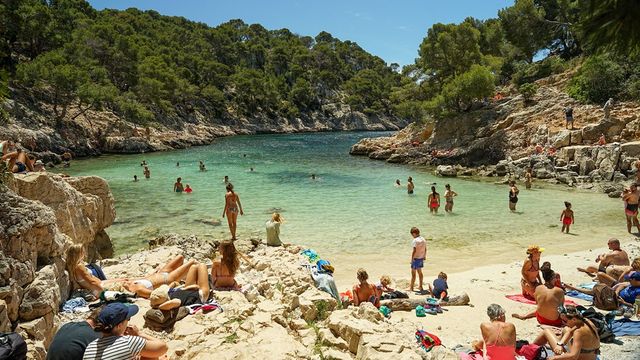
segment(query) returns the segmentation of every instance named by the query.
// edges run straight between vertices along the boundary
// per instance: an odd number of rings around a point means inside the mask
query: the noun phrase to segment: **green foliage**
[[[520,85],[518,89],[521,94],[522,94],[525,101],[525,102],[529,102],[532,100],[536,93],[538,89],[537,85],[536,85],[532,83],[525,83],[521,85]]]
[[[593,56],[586,60],[575,76],[571,80],[568,91],[571,96],[582,102],[603,103],[610,97],[616,98],[620,91],[625,75],[624,68],[607,56]]]
[[[445,85],[442,92],[442,100],[445,107],[451,110],[460,111],[468,110],[471,106],[474,100],[485,98],[493,95],[495,88],[495,77],[488,68],[480,65],[473,65],[469,71],[457,76],[450,82]]]
[[[640,55],[640,2],[636,0],[585,0],[585,4],[580,22],[580,28],[588,47],[598,52],[602,53],[610,51],[622,55]]]
[[[563,72],[566,69],[564,60],[557,56],[550,56],[541,61],[533,63],[520,62],[515,64],[515,72],[512,76],[512,82],[517,85],[521,85],[527,83],[531,83],[539,79],[555,74]]]

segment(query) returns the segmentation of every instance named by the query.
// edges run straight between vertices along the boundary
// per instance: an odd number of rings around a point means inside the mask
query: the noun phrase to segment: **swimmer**
[[[401,179],[396,179],[394,186],[399,188],[400,187],[402,186],[400,180]]]
[[[136,182],[138,181],[138,179],[137,175],[134,175],[134,177],[133,181]]]
[[[179,167],[180,165],[178,161],[176,164],[176,167]]]
[[[452,212],[453,206],[454,205],[453,198],[458,195],[455,191],[451,190],[451,188],[450,184],[446,184],[445,187],[446,190],[444,195],[446,203],[445,206],[445,211],[448,213]]]
[[[232,236],[232,240],[236,240],[237,218],[239,211],[240,215],[244,215],[243,211],[238,194],[233,191],[233,184],[228,183],[226,187],[227,192],[225,196],[225,208],[224,206],[222,217],[227,216],[229,228]]]
[[[229,177],[226,175],[225,174],[223,181],[226,185],[227,184],[229,183]]]
[[[150,177],[150,170],[146,164],[144,167],[143,173],[146,179],[149,179]]]
[[[574,223],[574,214],[572,209],[571,211],[571,203],[565,201],[564,204],[565,204],[565,208],[562,212],[560,217],[560,221],[561,221],[563,225],[561,231],[561,232],[565,232],[565,228],[568,235],[570,229],[570,225]]]
[[[201,159],[199,162],[199,170],[202,171],[206,171],[206,168],[204,163]]]
[[[407,181],[407,190],[408,194],[413,194],[414,192],[414,186],[412,177],[410,176]]]
[[[250,172],[254,172],[254,168],[252,166],[250,169]]]
[[[531,189],[532,183],[532,168],[528,167],[524,175],[525,187],[527,189]]]
[[[311,180],[316,180],[316,175],[315,174],[311,174]]]
[[[181,182],[181,177],[177,178],[176,183],[174,183],[174,192],[178,193],[182,193],[184,190],[183,185]]]
[[[188,194],[192,193],[193,190],[192,189],[189,184],[186,184],[184,191],[184,192]]]
[[[435,214],[433,215],[437,214],[438,209],[440,206],[440,197],[439,193],[436,192],[436,190],[435,186],[432,186],[431,189],[432,193],[428,195],[428,206],[430,210],[430,213]]]

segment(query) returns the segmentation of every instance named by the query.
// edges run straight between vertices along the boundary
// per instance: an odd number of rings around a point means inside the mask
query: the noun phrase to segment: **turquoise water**
[[[230,237],[225,219],[221,218],[225,194],[223,175],[229,175],[246,213],[238,219],[238,237],[264,236],[264,225],[274,208],[280,209],[287,222],[281,228],[282,241],[308,245],[350,272],[360,266],[383,266],[389,273],[404,272],[411,252],[409,229],[415,225],[431,240],[428,267],[454,267],[448,263],[460,258],[454,269],[459,270],[488,261],[506,261],[522,257],[522,247],[532,243],[541,244],[556,252],[581,249],[594,245],[602,246],[610,235],[624,238],[626,232],[621,201],[598,194],[548,185],[528,192],[522,185],[517,215],[507,211],[508,187],[484,181],[436,178],[428,168],[392,164],[348,155],[349,147],[363,137],[382,136],[388,134],[358,132],[281,135],[261,135],[221,138],[211,145],[170,152],[130,155],[111,155],[74,162],[68,172],[72,175],[98,175],[108,180],[116,200],[117,222],[107,230],[120,254],[146,246],[148,240],[160,234],[173,232],[218,239]],[[431,216],[425,205],[431,182],[436,182],[438,191],[443,195],[445,183],[450,183],[459,196],[455,200],[454,214]],[[573,230],[577,235],[560,235],[559,218],[565,200],[572,201],[576,220]],[[172,193],[172,187],[178,176],[195,190],[191,195]],[[415,195],[409,197],[404,186],[408,176],[412,176],[416,185]],[[149,164],[152,179],[144,179],[140,163],[144,158]],[[199,172],[198,160],[205,161],[207,172]],[[400,179],[403,185],[400,189],[393,186],[395,179]],[[222,222],[219,226],[210,225],[213,220]],[[309,178],[312,173],[319,178],[314,181]],[[135,173],[141,181],[132,182]]]

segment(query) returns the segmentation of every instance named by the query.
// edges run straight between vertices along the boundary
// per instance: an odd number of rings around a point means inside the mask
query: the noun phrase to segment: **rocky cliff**
[[[68,298],[70,289],[63,256],[66,249],[70,243],[85,243],[92,257],[112,256],[111,243],[103,229],[111,225],[115,217],[114,202],[107,183],[103,179],[95,177],[67,178],[45,173],[28,175],[4,176],[0,188],[0,206],[3,210],[0,214],[0,331],[17,331],[27,340],[31,359],[43,359],[46,348],[56,328],[54,320],[60,304]]]
[[[150,123],[144,126],[125,121],[109,111],[89,111],[84,115],[73,119],[69,118],[54,120],[52,113],[46,105],[29,105],[24,101],[7,101],[5,107],[10,115],[9,121],[0,128],[0,140],[12,139],[21,144],[46,162],[59,163],[61,154],[67,151],[76,156],[90,156],[105,153],[137,153],[184,148],[192,146],[210,144],[217,137],[242,134],[369,130],[399,130],[408,123],[401,119],[383,116],[369,115],[352,111],[349,106],[340,103],[324,105],[321,110],[294,118],[271,118],[266,116],[258,116],[251,118],[211,119],[195,112],[179,120]]]

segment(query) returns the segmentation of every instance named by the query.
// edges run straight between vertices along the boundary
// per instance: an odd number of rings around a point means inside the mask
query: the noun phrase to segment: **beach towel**
[[[611,323],[611,328],[613,332],[616,336],[640,336],[640,321],[633,321],[629,319],[624,318],[622,319],[616,320]]]
[[[567,292],[566,291],[565,295],[587,301],[592,302],[593,302],[593,296],[578,292],[579,291],[572,290]]]
[[[586,283],[579,284],[578,287],[586,289],[593,289],[596,284],[599,284],[596,282],[590,282]]]
[[[532,305],[536,305],[536,302],[525,297],[521,294],[518,294],[514,295],[506,295],[505,297],[511,300],[518,302]],[[579,305],[571,300],[565,300],[564,305],[568,305],[576,306]]]
[[[63,304],[62,309],[63,312],[71,313],[74,312],[86,312],[82,310],[86,308],[86,311],[89,311],[88,304],[87,302],[84,298],[80,297],[76,297],[78,298],[73,298],[68,300]]]
[[[319,258],[318,254],[313,250],[311,249],[306,249],[301,252],[301,254],[307,258],[311,263],[315,263]]]

